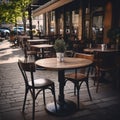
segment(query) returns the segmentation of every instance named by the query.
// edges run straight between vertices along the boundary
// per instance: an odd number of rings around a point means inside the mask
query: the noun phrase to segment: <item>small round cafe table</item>
[[[28,39],[30,40],[26,40],[32,45],[38,44],[49,43],[49,40],[47,39]]]
[[[41,49],[42,54],[42,58],[44,58],[44,48],[52,48],[53,46],[54,45],[46,44],[39,44],[35,45],[31,45],[31,47]]]
[[[114,49],[106,49],[102,50],[101,48],[85,48],[84,51],[86,53],[91,53],[91,54],[95,52],[93,51],[104,52],[118,52],[120,50]]]
[[[54,70],[58,71],[58,76],[59,88],[59,92],[57,104],[57,113],[55,109],[54,103],[50,103],[46,105],[46,110],[54,115],[63,116],[68,115],[76,111],[76,104],[72,101],[65,99],[64,91],[65,81],[64,74],[65,76],[65,70],[70,69],[78,68],[87,66],[93,63],[92,62],[92,61],[87,59],[79,58],[77,58],[65,57],[63,62],[59,62],[58,63],[57,58],[49,58],[41,59],[36,61],[36,65],[52,70]]]

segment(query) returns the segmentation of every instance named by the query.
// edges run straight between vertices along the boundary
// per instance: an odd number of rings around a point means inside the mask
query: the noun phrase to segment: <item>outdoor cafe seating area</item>
[[[117,79],[112,81],[115,87],[119,88],[120,84],[119,80],[119,76],[120,62],[119,63],[120,57],[120,52],[119,48],[116,48],[116,45],[109,46],[108,44],[91,44],[86,43],[86,44],[81,42],[82,41],[78,40],[79,42],[74,41],[72,49],[66,48],[64,55],[66,57],[74,57],[75,53],[79,54],[83,53],[85,56],[85,54],[88,56],[92,55],[93,57],[94,58],[90,60],[93,62],[92,69],[93,73],[94,71],[94,86],[96,82],[97,83],[97,87],[96,92],[98,92],[99,80],[100,78],[101,80],[101,75],[103,78],[103,74],[108,73],[108,77],[111,77],[112,79],[116,78]],[[30,61],[32,57],[32,61],[35,62],[40,59],[47,58],[51,58],[56,57],[56,53],[54,47],[55,40],[60,36],[58,35],[52,37],[50,36],[39,38],[30,39],[30,37],[25,35],[21,36],[18,36],[18,39],[19,47],[23,50],[25,59],[26,61]],[[84,48],[80,46],[82,45],[84,44]],[[79,47],[83,49],[79,51]],[[66,40],[65,39],[66,45],[70,43],[68,43],[67,44]],[[88,60],[88,57],[84,57],[87,58]],[[50,39],[53,38],[55,39]],[[74,49],[75,48],[77,49]]]
[[[100,87],[101,81],[103,85],[107,80],[109,84],[110,83],[115,90],[116,88],[118,92],[120,87],[119,74],[120,67],[119,58],[120,60],[119,50],[111,48],[112,49],[103,47],[102,45],[98,47],[92,48],[87,47],[82,50],[82,52],[80,52],[72,50],[66,50],[65,56],[63,62],[56,62],[57,60],[54,48],[54,44],[50,44],[49,38],[45,39],[36,38],[32,40],[27,36],[19,36],[19,46],[18,46],[23,52],[24,56],[24,60],[22,61],[29,63],[34,62],[32,63],[36,64],[36,69],[41,71],[43,67],[44,68],[45,76],[46,78],[47,70],[50,70],[58,72],[58,80],[59,86],[58,99],[57,96],[56,95],[57,103],[56,101],[57,107],[58,108],[56,108],[54,103],[53,103],[46,105],[46,103],[43,104],[45,104],[45,108],[47,112],[52,114],[56,116],[67,116],[78,111],[81,111],[81,109],[85,109],[83,108],[80,102],[82,98],[80,97],[82,96],[80,92],[82,84],[85,82],[87,86],[86,90],[88,90],[88,94],[90,98],[88,101],[94,101],[94,97],[91,93],[91,89],[89,87],[89,79],[91,79],[92,77],[93,82],[93,86],[95,87],[94,91],[97,94],[101,93],[100,92]],[[66,95],[65,91],[64,90],[67,84],[65,81],[70,81],[75,84],[74,85],[74,94],[76,94],[76,89],[77,91],[77,100],[77,104],[76,105],[73,101],[64,99]],[[35,117],[35,107],[31,108],[32,110],[33,108],[33,120]],[[83,71],[84,71],[87,76],[86,75],[84,79],[83,77]],[[33,93],[34,88],[31,87],[30,90]],[[87,68],[87,69],[82,70],[80,69]],[[24,107],[26,103],[24,101]],[[79,72],[82,71],[82,74]],[[68,75],[65,73],[69,73]],[[87,71],[85,70],[88,70],[88,74]],[[33,83],[31,84],[34,84],[34,80]],[[45,95],[44,98],[45,100]]]
[[[67,50],[65,54],[64,61],[60,62],[58,61],[57,63],[57,60],[54,48],[54,44],[50,44],[49,39],[44,39],[36,38],[32,40],[27,36],[19,36],[21,40],[18,46],[9,48],[12,49],[18,49],[22,51],[22,57],[23,55],[22,61],[26,63],[32,63],[36,64],[36,70],[37,71],[33,70],[32,66],[28,67],[22,67],[28,71],[31,70],[31,74],[32,76],[33,72],[37,72],[39,71],[43,74],[43,78],[51,79],[55,85],[55,96],[54,100],[56,104],[56,106],[54,103],[52,98],[50,99],[51,101],[49,104],[41,99],[40,98],[41,104],[41,105],[45,105],[45,109],[42,110],[47,114],[51,116],[53,116],[53,120],[58,118],[55,116],[61,117],[59,116],[65,117],[69,117],[67,116],[77,114],[82,111],[87,110],[87,102],[89,105],[95,103],[98,98],[98,96],[103,94],[107,90],[103,89],[105,84],[108,88],[109,89],[113,89],[117,92],[119,91],[120,87],[119,74],[120,70],[120,66],[119,59],[120,59],[119,50],[115,49],[99,48],[88,48],[83,49],[83,52],[80,52],[71,50]],[[39,112],[37,112],[36,113],[36,109],[39,111],[39,107],[34,105],[37,101],[35,100],[32,107],[32,103],[32,99],[30,99],[30,105],[31,107],[27,107],[28,102],[26,97],[25,95],[25,100],[21,99],[21,108],[23,103],[23,108],[25,113],[27,114],[29,113],[29,117],[33,120],[35,119]],[[30,88],[31,93],[33,96],[33,100],[37,98],[38,94],[42,95],[40,91],[40,94],[38,91],[37,96],[34,96],[34,88],[32,85],[36,85],[34,82],[33,77],[31,77],[32,81],[31,86],[27,86]],[[49,92],[48,91],[47,95],[48,96],[44,95],[44,99],[48,100],[50,94],[48,94]],[[52,73],[49,78],[48,75],[49,72],[55,72],[53,76],[52,78]],[[22,75],[21,77],[21,81],[24,81],[22,77]],[[37,85],[35,89],[39,89]],[[20,71],[18,68],[18,70],[20,76]],[[86,74],[85,78],[82,76]],[[30,110],[34,112],[29,112],[29,108]],[[32,44],[29,42],[34,41]],[[22,82],[24,87],[25,83]],[[83,85],[85,81],[86,85]],[[54,94],[53,90],[52,92],[53,96]],[[23,72],[23,77],[25,77],[24,74]],[[83,68],[87,68],[85,69],[83,71]],[[26,91],[26,95],[27,93],[29,91]],[[84,95],[85,93],[85,97],[83,97]],[[42,83],[40,86],[43,85]],[[82,73],[85,72],[85,74]],[[103,53],[105,54],[100,54]],[[18,61],[17,59],[16,62]],[[87,89],[86,87],[87,84]],[[24,89],[23,92],[24,94]]]
[[[0,120],[74,120],[120,120],[120,13],[119,0],[24,0],[16,1],[2,0],[0,3],[1,8],[0,29]],[[9,32],[5,31],[9,28]]]

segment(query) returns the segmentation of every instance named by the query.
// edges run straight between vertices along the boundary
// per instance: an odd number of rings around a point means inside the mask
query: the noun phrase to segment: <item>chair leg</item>
[[[80,108],[80,104],[79,99],[80,95],[79,97],[80,86],[77,86],[77,99],[78,111]]]
[[[76,88],[77,88],[75,84],[74,85],[74,95],[76,95]]]
[[[57,113],[57,109],[56,98],[55,91],[55,87],[56,86],[52,85],[50,90],[51,90],[53,96],[55,108],[55,109]]]
[[[53,87],[53,94],[55,107],[56,113],[57,111],[57,107],[56,100],[55,89]]]
[[[26,89],[25,92],[23,105],[22,112],[24,112],[25,108],[26,102],[28,91],[28,89]]]
[[[96,80],[96,74],[98,73],[95,72],[94,82],[94,86],[95,86]]]
[[[33,97],[32,95],[33,101],[33,105],[32,116],[32,120],[36,119],[35,118],[35,90],[33,88]]]
[[[45,90],[43,88],[43,94],[44,106],[46,105],[45,94]]]
[[[95,67],[95,72],[94,83],[94,87],[97,79],[97,69]]]
[[[98,93],[99,83],[99,81],[97,81],[96,93]]]
[[[96,89],[96,93],[98,93],[99,84],[100,72],[101,71],[98,71],[97,76],[97,84]]]
[[[86,83],[88,93],[91,101],[92,101],[92,99],[89,87],[88,81],[85,81]]]

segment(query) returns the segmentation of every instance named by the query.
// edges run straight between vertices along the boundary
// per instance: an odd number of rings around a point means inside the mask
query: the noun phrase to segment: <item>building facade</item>
[[[51,2],[51,0],[49,1],[40,7],[34,10],[33,13],[34,18],[37,17],[42,14],[43,16],[43,23],[42,30],[43,34],[48,35],[55,35],[60,34],[66,38],[66,39],[70,39],[68,38],[71,37],[75,40],[83,40],[88,42],[103,43],[107,43],[109,42],[109,38],[107,37],[107,33],[110,28],[120,27],[120,16],[119,12],[120,12],[119,4],[119,0],[52,0]]]

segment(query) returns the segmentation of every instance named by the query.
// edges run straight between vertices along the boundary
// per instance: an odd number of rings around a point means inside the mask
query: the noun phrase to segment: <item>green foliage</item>
[[[116,42],[116,39],[120,39],[120,27],[116,27],[118,28],[112,28],[108,30],[107,35],[107,37],[111,40],[109,41],[113,43]]]
[[[21,17],[22,19],[23,13],[24,11],[25,13],[25,8],[28,6],[31,1],[32,0],[10,0],[9,3],[4,3],[0,4],[0,24],[5,23],[16,23],[16,21],[17,17]]]
[[[66,45],[64,40],[62,39],[58,39],[55,41],[54,48],[56,52],[65,52],[66,48]]]

